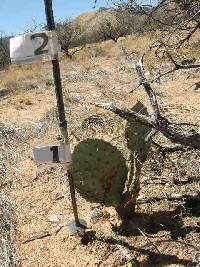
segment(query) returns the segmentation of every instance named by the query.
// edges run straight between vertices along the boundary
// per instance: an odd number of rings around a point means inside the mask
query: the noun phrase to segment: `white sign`
[[[71,153],[69,145],[67,145],[63,144],[59,145],[55,144],[57,145],[39,146],[35,147],[33,150],[35,160],[38,165],[45,163],[59,163],[64,164],[71,163]]]
[[[59,45],[57,37],[50,31],[44,31],[40,32],[36,32],[29,34],[21,35],[10,39],[10,52],[11,62],[16,64],[31,63],[37,61],[45,61],[52,60],[55,56],[61,49],[60,45]]]

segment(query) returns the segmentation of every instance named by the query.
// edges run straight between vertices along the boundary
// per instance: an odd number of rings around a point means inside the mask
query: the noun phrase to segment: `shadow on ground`
[[[146,256],[144,261],[137,263],[137,259],[134,259],[134,264],[131,266],[156,267],[166,266],[170,264],[180,264],[180,265],[193,267],[198,266],[198,263],[188,259],[183,259],[175,255],[170,254],[157,251],[152,251],[152,247],[150,248],[146,248],[151,243],[148,243],[144,246],[138,247],[131,245],[127,242],[120,240],[120,235],[131,236],[137,236],[141,235],[140,228],[148,238],[148,235],[155,234],[161,231],[169,231],[171,238],[156,240],[153,241],[158,247],[159,243],[166,243],[175,242],[179,244],[181,250],[181,245],[186,245],[181,239],[191,232],[200,233],[200,226],[190,226],[184,227],[182,220],[184,216],[194,216],[199,217],[199,210],[196,205],[199,204],[194,200],[195,202],[191,203],[186,201],[184,205],[179,206],[173,211],[164,211],[156,212],[153,214],[143,214],[145,213],[136,214],[134,218],[130,221],[123,224],[119,227],[113,226],[114,237],[106,238],[108,237],[101,237],[97,236],[95,231],[86,231],[85,235],[82,238],[82,244],[86,245],[90,244],[95,241],[99,241],[115,246],[119,245],[127,249],[132,253],[138,253]],[[194,250],[198,250],[193,245],[187,244],[187,246]]]
[[[190,260],[184,259],[182,259],[175,255],[172,255],[165,253],[151,251],[150,249],[143,247],[137,247],[129,244],[129,243],[116,238],[109,238],[99,237],[97,236],[95,231],[89,231],[85,233],[85,234],[82,238],[82,244],[85,245],[91,244],[92,242],[97,241],[103,242],[112,246],[119,246],[129,250],[131,254],[132,253],[142,254],[146,256],[147,256],[145,260],[139,263],[136,258],[132,257],[134,258],[130,261],[132,262],[132,266],[143,267],[156,267],[167,266],[170,264],[179,264],[184,266],[193,267],[198,266],[197,263]],[[172,240],[162,240],[162,242],[169,242]]]

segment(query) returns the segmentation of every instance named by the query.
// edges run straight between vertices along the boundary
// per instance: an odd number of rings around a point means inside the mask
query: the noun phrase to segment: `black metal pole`
[[[60,124],[61,127],[65,127],[67,124],[65,117],[64,103],[63,100],[62,91],[62,87],[60,73],[60,68],[58,58],[52,60],[53,72],[55,87],[57,102],[58,111]],[[45,8],[47,23],[47,27],[49,31],[55,30],[55,24],[54,20],[52,4],[52,0],[44,0],[45,4]]]
[[[56,58],[52,60],[53,71],[53,75],[55,84],[55,89],[57,101],[57,105],[59,117],[60,129],[64,139],[65,143],[65,144],[69,144],[69,141],[67,127],[67,122],[65,116],[65,112],[63,99],[62,88],[60,73],[60,68],[59,63],[57,55]],[[78,227],[82,227],[82,226],[79,221],[78,215],[77,206],[75,195],[75,190],[74,185],[73,178],[70,167],[69,167],[67,171],[67,173],[69,181],[70,191],[75,222],[76,226]],[[53,11],[52,4],[52,0],[44,0],[45,6],[46,17],[47,23],[47,27],[49,31],[55,30],[55,25]]]

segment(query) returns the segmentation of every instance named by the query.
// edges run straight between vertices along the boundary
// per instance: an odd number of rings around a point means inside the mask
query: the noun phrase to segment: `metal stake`
[[[54,79],[56,96],[59,119],[60,130],[64,140],[65,145],[69,145],[69,139],[68,135],[67,122],[65,116],[65,112],[63,99],[62,88],[60,73],[60,69],[58,57],[56,54],[56,58],[52,60],[53,71],[53,75]],[[75,226],[81,228],[85,229],[85,226],[80,223],[78,215],[76,199],[75,195],[75,191],[73,177],[72,175],[70,166],[68,166],[67,171],[67,175],[69,180],[70,192],[73,210],[75,222]],[[49,31],[55,30],[55,25],[53,11],[52,4],[52,0],[44,0],[46,16],[47,23],[47,27]]]

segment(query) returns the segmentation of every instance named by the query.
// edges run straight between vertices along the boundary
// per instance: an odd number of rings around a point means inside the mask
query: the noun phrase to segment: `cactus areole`
[[[121,202],[127,176],[128,171],[127,170],[126,162],[120,151],[109,143],[102,140],[96,139],[86,139],[78,144],[75,148],[72,157],[72,172],[74,179],[75,186],[78,192],[87,200],[91,202],[96,202],[101,203],[107,206],[117,206]]]

